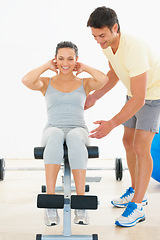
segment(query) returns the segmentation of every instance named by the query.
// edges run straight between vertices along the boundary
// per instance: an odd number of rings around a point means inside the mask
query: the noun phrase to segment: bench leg
[[[68,237],[66,236],[71,236],[71,172],[70,168],[69,163],[67,160],[64,167],[64,202],[63,219],[63,236]]]

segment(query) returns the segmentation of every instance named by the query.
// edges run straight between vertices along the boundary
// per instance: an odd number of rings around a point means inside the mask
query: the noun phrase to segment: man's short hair
[[[112,32],[112,28],[116,22],[118,26],[118,32],[120,32],[120,27],[117,15],[115,11],[113,9],[107,8],[104,5],[103,7],[99,7],[94,10],[91,14],[89,18],[87,23],[87,27],[99,28],[100,29],[105,27],[107,26]]]

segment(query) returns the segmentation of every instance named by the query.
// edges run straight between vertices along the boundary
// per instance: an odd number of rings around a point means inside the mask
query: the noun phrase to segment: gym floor
[[[115,219],[123,212],[124,209],[112,207],[110,201],[114,198],[121,195],[130,185],[130,179],[128,170],[123,171],[123,177],[121,181],[115,181],[115,170],[103,170],[99,171],[87,170],[87,179],[92,179],[91,181],[86,183],[90,185],[90,192],[87,194],[97,195],[100,202],[98,210],[89,211],[90,225],[86,226],[80,226],[73,223],[74,214],[72,209],[72,235],[83,235],[98,234],[100,240],[133,240],[137,239],[144,240],[148,240],[152,239],[156,240],[160,240],[160,209],[159,205],[160,197],[160,183],[159,183],[151,178],[147,193],[147,197],[149,203],[144,209],[146,216],[146,221],[137,224],[135,227],[127,228],[116,227],[114,224]],[[37,209],[36,204],[37,194],[41,192],[41,185],[45,184],[44,170],[40,171],[6,171],[4,181],[0,181],[0,240],[36,240],[36,234],[55,235],[62,235],[63,229],[63,210],[59,210],[61,221],[59,225],[50,227],[45,226],[43,219],[44,209]],[[9,160],[6,161],[6,167],[43,167],[43,160]],[[89,159],[88,167],[114,167],[114,160]],[[62,171],[60,171],[57,182],[57,186],[61,184],[61,179]],[[97,177],[101,177],[100,182],[96,182]],[[123,166],[126,166],[125,160],[123,160]],[[95,181],[90,177],[95,177]]]

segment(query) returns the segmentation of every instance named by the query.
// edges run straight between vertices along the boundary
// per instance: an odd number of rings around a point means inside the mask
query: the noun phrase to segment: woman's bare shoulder
[[[41,91],[44,96],[45,94],[50,81],[50,78],[48,77],[40,77],[40,79],[39,79],[43,84],[43,86],[40,91]]]

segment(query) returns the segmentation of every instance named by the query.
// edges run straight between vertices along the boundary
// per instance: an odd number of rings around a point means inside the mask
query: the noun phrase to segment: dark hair
[[[100,29],[107,26],[111,31],[112,29],[112,28],[116,22],[118,25],[118,32],[120,32],[120,27],[117,15],[115,11],[109,8],[106,8],[104,5],[103,7],[99,7],[94,10],[91,14],[89,18],[87,23],[87,27],[99,28]]]
[[[76,57],[78,56],[78,47],[73,43],[68,41],[65,41],[58,43],[56,49],[55,55],[57,56],[58,50],[61,48],[69,48],[74,49]]]

